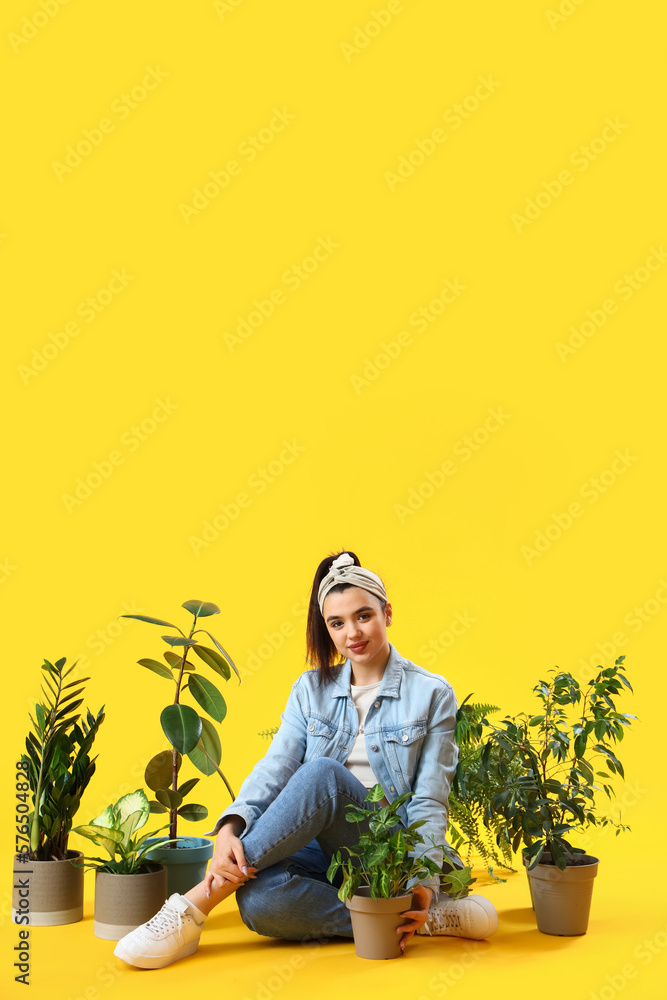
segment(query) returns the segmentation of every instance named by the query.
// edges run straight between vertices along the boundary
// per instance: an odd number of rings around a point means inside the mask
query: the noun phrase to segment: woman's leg
[[[319,940],[336,936],[352,937],[352,926],[349,911],[338,898],[338,887],[327,880],[326,874],[330,859],[325,855],[317,841],[313,841],[286,859],[261,871],[256,878],[247,882],[237,890],[236,898],[243,921],[250,929],[261,935],[292,940]]]
[[[359,840],[359,825],[346,822],[345,805],[352,803],[361,806],[368,791],[342,764],[329,758],[319,758],[301,766],[276,798],[242,838],[247,863],[255,867],[258,877],[249,880],[240,888],[230,882],[213,890],[207,898],[203,881],[185,894],[205,914],[235,891],[242,893],[244,911],[249,914],[251,908],[255,915],[251,920],[256,924],[258,899],[262,896],[268,911],[274,908],[273,900],[291,900],[289,909],[298,925],[298,912],[303,908],[305,892],[312,925],[342,926],[342,932],[348,934],[347,910],[337,897],[337,889],[326,881],[326,868],[314,880],[309,874],[290,871],[290,865],[280,865],[313,841],[317,841],[327,865],[333,853],[344,846],[351,846]],[[273,869],[267,877],[261,874],[269,869]]]

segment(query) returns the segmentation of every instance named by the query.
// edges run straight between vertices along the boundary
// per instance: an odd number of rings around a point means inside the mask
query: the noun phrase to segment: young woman
[[[234,891],[244,924],[261,935],[296,940],[352,935],[349,912],[325,876],[332,853],[345,845],[352,846],[358,839],[357,825],[345,821],[345,805],[363,803],[369,787],[380,782],[389,801],[410,790],[413,794],[399,810],[404,825],[425,819],[421,832],[427,844],[445,844],[449,791],[459,753],[453,738],[457,703],[449,682],[403,658],[386,638],[393,612],[380,576],[361,566],[355,553],[345,552],[325,558],[317,569],[311,595],[307,627],[308,660],[316,667],[303,673],[293,685],[279,728],[268,750],[243,783],[238,796],[217,820],[215,851],[204,880],[184,895],[173,894],[155,917],[120,940],[113,953],[135,967],[161,968],[196,951],[206,915]],[[497,929],[497,916],[491,902],[474,894],[457,901],[438,893],[437,877],[412,887],[414,908],[405,914],[406,921],[399,929],[402,950],[415,932],[485,938]],[[425,851],[446,871],[451,868],[436,848]]]

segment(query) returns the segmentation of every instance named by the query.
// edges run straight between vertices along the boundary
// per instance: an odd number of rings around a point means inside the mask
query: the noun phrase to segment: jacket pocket
[[[420,758],[424,738],[427,732],[426,722],[418,722],[384,731],[384,739],[388,758],[401,776],[410,786]]]
[[[336,729],[330,722],[311,715],[308,720],[307,725],[306,753],[305,760],[308,761],[323,756],[327,756],[332,747]]]

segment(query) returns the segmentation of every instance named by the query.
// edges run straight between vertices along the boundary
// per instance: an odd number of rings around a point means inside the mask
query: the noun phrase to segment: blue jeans
[[[353,846],[359,839],[359,825],[345,821],[345,806],[350,803],[362,805],[368,790],[344,765],[330,758],[318,758],[302,765],[247,833],[241,835],[247,864],[257,867],[257,878],[249,880],[237,890],[236,897],[243,921],[253,931],[270,937],[300,940],[337,936],[353,937],[349,911],[336,895],[342,881],[340,869],[334,885],[328,881],[326,875],[332,854],[344,846]]]

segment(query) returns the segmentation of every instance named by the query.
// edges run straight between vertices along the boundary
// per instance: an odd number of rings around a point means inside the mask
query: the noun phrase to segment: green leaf
[[[185,637],[177,636],[179,637],[165,636],[160,637],[168,644],[173,647],[190,647],[196,644],[196,641]]]
[[[197,617],[205,617],[221,613],[218,606],[210,602],[205,602],[194,600],[184,602],[182,607]]]
[[[171,668],[180,670],[182,659],[182,654],[177,654],[172,650],[168,650],[163,653],[165,659]],[[186,659],[185,663],[184,672],[195,671],[195,667],[191,662]]]
[[[167,706],[162,712],[160,718],[163,730],[169,741],[174,747],[182,753],[190,753],[198,743],[202,732],[202,721],[196,711],[190,707],[179,704]]]
[[[539,714],[532,717],[528,722],[528,726],[530,727],[538,725],[543,721],[545,717],[543,714],[539,716]]]
[[[214,643],[216,647],[236,674],[240,684],[241,680],[240,675],[231,657],[230,656],[218,641],[211,633],[206,630],[200,630],[205,632]]]
[[[368,868],[378,864],[385,859],[388,853],[389,849],[388,843],[376,843],[363,855],[363,862],[365,867]]]
[[[107,829],[113,829],[115,824],[113,808],[111,806],[107,806],[103,813],[92,820],[90,825]]]
[[[208,809],[202,805],[196,804],[187,804],[178,809],[178,815],[184,819],[190,821],[197,821],[205,819],[208,815]]]
[[[205,677],[192,675],[189,680],[188,685],[191,693],[202,709],[216,721],[220,723],[224,720],[227,711],[225,702],[219,690]]]
[[[191,791],[200,780],[199,778],[193,778],[189,779],[181,784],[178,789],[183,798]]]
[[[169,750],[165,750],[154,756],[149,762],[146,768],[144,778],[146,785],[153,791],[171,786],[173,779],[173,751]],[[180,769],[182,758],[181,754],[177,752],[177,774]]]
[[[221,760],[221,746],[219,737],[213,724],[206,719],[201,719],[202,731],[196,747],[187,755],[196,768],[206,775],[215,773],[215,768],[211,763],[206,754],[219,765]]]
[[[141,665],[154,672],[160,676],[173,681],[174,680],[171,670],[162,663],[156,660],[148,658],[144,658],[137,661],[139,665]]]
[[[150,812],[148,800],[143,790],[138,789],[121,797],[116,804],[116,812],[118,816],[120,827],[126,837],[130,837],[138,829],[146,823]]]
[[[162,788],[156,791],[156,800],[169,809],[177,809],[182,804],[183,798],[182,794],[179,792],[174,792],[172,788]]]
[[[353,808],[351,809],[346,809],[345,817],[346,821],[351,822],[362,822],[366,820],[367,816],[366,812],[362,812]]]
[[[210,667],[226,679],[229,680],[231,676],[231,669],[227,662],[217,651],[198,644],[193,647],[194,652]]]
[[[365,797],[365,801],[374,802],[381,801],[384,797],[384,790],[380,784],[375,784],[368,792]]]
[[[135,619],[145,622],[168,627],[174,628],[180,631],[177,626],[167,621],[141,615],[121,615],[120,617]]]
[[[165,813],[170,811],[167,808],[155,800],[149,800],[149,807],[151,813]]]

